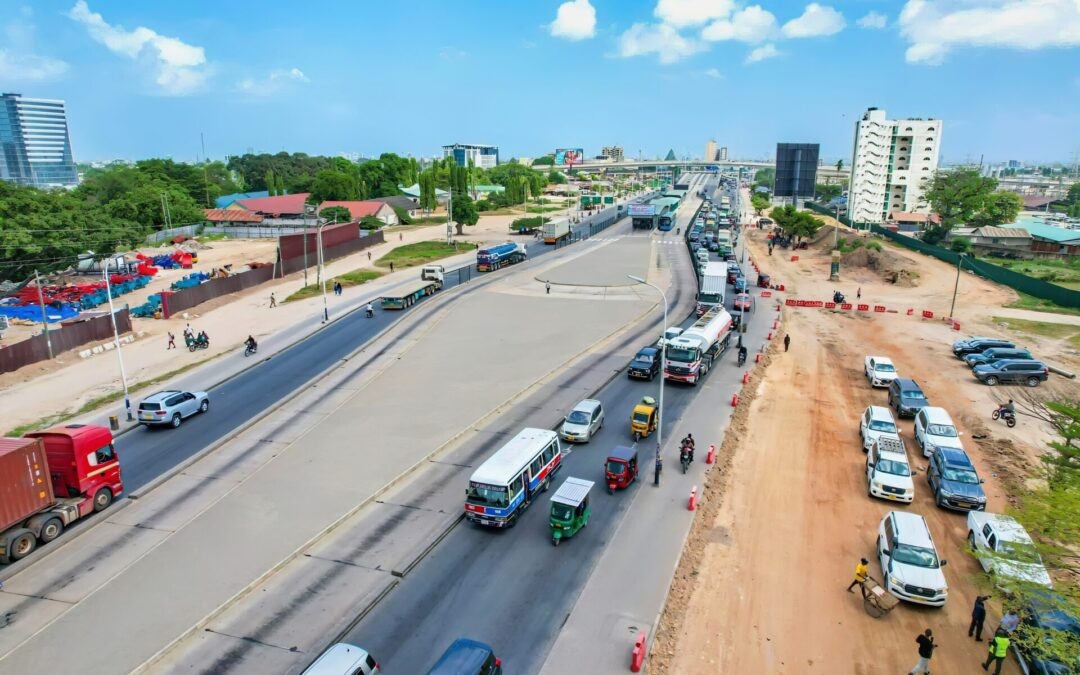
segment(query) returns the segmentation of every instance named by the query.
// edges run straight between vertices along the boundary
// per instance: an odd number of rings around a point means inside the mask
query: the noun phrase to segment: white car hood
[[[891,568],[891,575],[894,581],[901,585],[908,584],[937,591],[946,588],[947,584],[941,568],[933,569],[900,563],[892,563]]]
[[[588,431],[588,425],[579,424],[567,422],[564,422],[562,429],[563,433],[578,435],[585,435]]]
[[[992,562],[999,576],[1022,580],[1030,583],[1052,588],[1052,582],[1051,578],[1043,565],[1035,563],[1025,563],[998,558]]]
[[[872,480],[886,486],[913,491],[914,485],[912,478],[909,476],[900,476],[875,470],[872,475]]]

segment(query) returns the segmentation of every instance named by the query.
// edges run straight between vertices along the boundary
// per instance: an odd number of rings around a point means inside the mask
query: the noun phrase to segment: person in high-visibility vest
[[[989,651],[987,659],[982,665],[984,670],[988,670],[991,663],[996,661],[994,675],[1000,675],[1002,666],[1007,655],[1007,651],[1010,644],[1010,640],[1005,632],[999,629],[989,644]]]

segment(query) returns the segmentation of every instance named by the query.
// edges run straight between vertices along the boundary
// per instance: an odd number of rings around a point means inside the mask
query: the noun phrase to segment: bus
[[[523,510],[529,506],[539,493],[547,489],[561,466],[561,447],[557,434],[552,430],[532,428],[525,428],[476,469],[469,481],[465,506],[465,518],[475,523],[498,528],[514,526]]]
[[[658,229],[662,231],[669,231],[673,229],[676,221],[680,200],[675,197],[669,197],[665,196],[654,200],[652,203],[656,205],[658,217]]]

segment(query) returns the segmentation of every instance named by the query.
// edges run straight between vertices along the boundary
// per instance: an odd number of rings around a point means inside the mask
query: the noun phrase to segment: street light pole
[[[660,450],[662,446],[662,433],[664,382],[664,368],[666,361],[666,353],[667,341],[665,338],[662,343],[661,354],[661,379],[659,393],[659,397],[657,421],[657,436],[656,457],[660,457]],[[668,305],[666,295],[663,290],[639,277],[632,275],[626,275],[632,280],[636,282],[650,287],[656,290],[661,296],[663,300],[663,328],[661,332],[662,339],[668,324]]]
[[[949,317],[953,317],[954,313],[959,281],[960,279],[960,274],[962,266],[962,262],[966,254],[964,253],[959,253],[957,263],[957,273],[949,316]]]
[[[317,234],[317,250],[319,270],[318,276],[322,294],[324,313],[323,323],[328,322],[328,306],[325,286],[326,284],[324,264],[324,252],[322,236],[323,227],[327,224],[325,222],[318,225]],[[336,225],[336,215],[332,224]]]
[[[133,420],[132,410],[124,365],[122,358],[121,349],[115,315],[115,311],[111,291],[111,285],[108,273],[108,263],[106,263],[103,270],[103,277],[105,282],[112,326],[113,327],[115,348],[117,354],[122,383],[124,394],[124,400],[126,412],[126,418],[129,422]]]

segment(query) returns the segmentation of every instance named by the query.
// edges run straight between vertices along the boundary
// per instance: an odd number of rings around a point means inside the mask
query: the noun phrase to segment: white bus
[[[534,500],[536,495],[548,488],[554,476],[561,467],[561,447],[557,434],[547,429],[525,428],[476,469],[469,481],[465,506],[465,515],[468,520],[478,524],[496,527],[512,527],[523,510]]]

